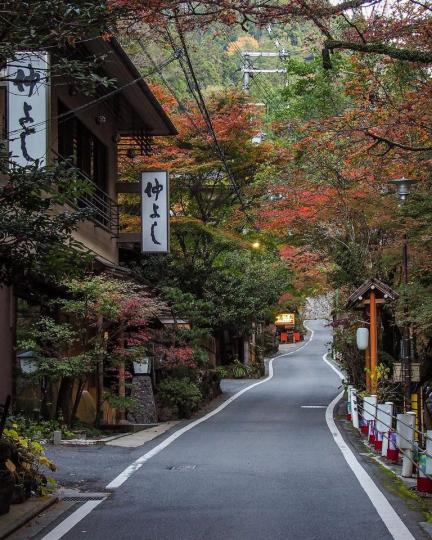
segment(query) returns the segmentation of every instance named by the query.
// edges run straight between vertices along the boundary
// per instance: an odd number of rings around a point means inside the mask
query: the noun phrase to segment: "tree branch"
[[[432,64],[432,52],[400,48],[395,47],[381,43],[361,43],[346,41],[342,41],[331,39],[326,39],[325,46],[328,50],[341,49],[356,51],[366,53],[382,54],[395,59],[428,64]]]

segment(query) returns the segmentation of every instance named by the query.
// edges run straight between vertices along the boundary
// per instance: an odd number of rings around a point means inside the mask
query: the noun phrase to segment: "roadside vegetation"
[[[1,441],[0,482],[14,484],[14,493],[44,493],[49,481],[41,469],[55,467],[45,457],[39,441],[47,441],[58,428],[68,438],[80,431],[101,430],[108,406],[114,422],[125,421],[136,404],[131,391],[134,363],[151,358],[158,419],[188,418],[219,393],[221,377],[262,377],[264,356],[275,350],[273,322],[277,313],[287,309],[299,316],[296,329],[301,331],[301,311],[306,297],[334,290],[334,352],[359,390],[366,386],[363,358],[354,346],[358,314],[345,308],[347,298],[366,278],[377,277],[399,293],[399,300],[382,311],[380,397],[397,399],[400,388],[391,382],[393,366],[400,354],[401,326],[410,324],[422,373],[419,388],[423,388],[429,424],[432,419],[430,399],[432,346],[431,64],[430,7],[404,0],[390,7],[378,1],[371,11],[362,11],[361,5],[296,2],[267,2],[258,9],[257,2],[199,2],[196,10],[187,11],[185,2],[71,2],[38,0],[31,3],[9,2],[14,24],[2,22],[1,65],[22,50],[52,49],[52,77],[68,76],[81,93],[95,97],[115,83],[99,74],[102,58],[79,59],[71,54],[81,43],[96,36],[119,36],[179,131],[175,137],[154,140],[152,155],[125,154],[120,165],[121,181],[134,182],[142,169],[167,169],[171,176],[171,253],[149,257],[136,250],[121,251],[121,264],[115,277],[96,271],[95,258],[73,239],[73,231],[89,214],[84,209],[57,210],[92,189],[70,166],[10,168],[9,157],[2,152],[1,174],[8,178],[0,187],[0,282],[22,294],[16,352],[24,355],[16,377],[19,398]],[[275,38],[289,52],[276,59],[285,76],[252,77],[249,92],[241,92],[242,50],[275,50]],[[121,194],[121,232],[138,232],[140,224],[137,196]],[[406,203],[400,206],[388,182],[403,175],[419,182]],[[78,413],[89,401],[88,380],[95,384],[93,420],[83,427]],[[408,284],[403,283],[401,245],[407,235],[410,255]],[[179,59],[162,70],[156,67],[178,50]]]

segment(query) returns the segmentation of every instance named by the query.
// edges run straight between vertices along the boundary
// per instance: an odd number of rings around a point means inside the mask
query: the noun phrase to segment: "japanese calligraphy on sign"
[[[8,66],[8,129],[9,151],[10,158],[13,163],[20,166],[27,166],[38,162],[42,165],[46,164],[48,122],[47,124],[48,102],[48,54],[38,52],[21,52]]]
[[[169,253],[169,183],[167,171],[147,171],[141,173],[141,196],[142,228],[142,251],[146,253]]]

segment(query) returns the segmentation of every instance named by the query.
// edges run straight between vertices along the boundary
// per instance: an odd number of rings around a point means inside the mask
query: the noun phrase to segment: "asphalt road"
[[[109,499],[102,503],[63,537],[70,540],[82,538],[128,540],[233,540],[254,539],[385,540],[392,537],[336,445],[325,421],[325,408],[301,408],[305,406],[327,406],[339,392],[340,380],[322,359],[330,338],[328,330],[320,322],[313,322],[314,338],[308,345],[297,352],[274,360],[274,377],[244,394],[219,413],[184,434],[142,466]]]

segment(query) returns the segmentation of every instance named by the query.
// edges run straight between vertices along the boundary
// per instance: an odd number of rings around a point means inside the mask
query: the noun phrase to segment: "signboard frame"
[[[8,82],[7,87],[7,126],[8,152],[11,157],[11,167],[18,166],[31,166],[37,162],[42,166],[47,166],[49,157],[48,152],[49,145],[50,117],[50,57],[46,51],[23,51],[18,53],[16,59],[8,62],[7,71]],[[40,78],[42,72],[42,81],[28,78],[32,75],[31,67]],[[21,70],[23,79],[17,78]],[[24,90],[19,89],[20,85]]]
[[[141,229],[140,233],[141,247],[141,253],[146,254],[166,254],[170,252],[170,179],[168,170],[154,169],[147,169],[139,173],[141,203],[140,201],[141,213]],[[157,177],[157,182],[165,188],[165,198],[164,196],[165,214],[161,218],[165,226],[164,237],[161,249],[148,249],[149,242],[145,239],[145,227],[149,225],[148,220],[146,223],[145,213],[152,210],[146,207],[146,203],[154,204],[151,197],[145,191],[145,187],[150,183],[154,174],[162,176]],[[158,194],[152,187],[151,192],[157,195]],[[162,184],[160,181],[164,175]],[[156,196],[155,200],[159,200]]]
[[[393,362],[393,371],[392,382],[403,382],[403,378],[404,366],[402,362]],[[411,372],[411,382],[420,382],[421,378],[421,363],[417,362],[411,362],[410,366]]]
[[[281,313],[276,316],[275,325],[278,326],[295,326],[295,313]],[[288,320],[278,320],[279,317],[283,317],[284,316],[288,316],[291,318]]]

